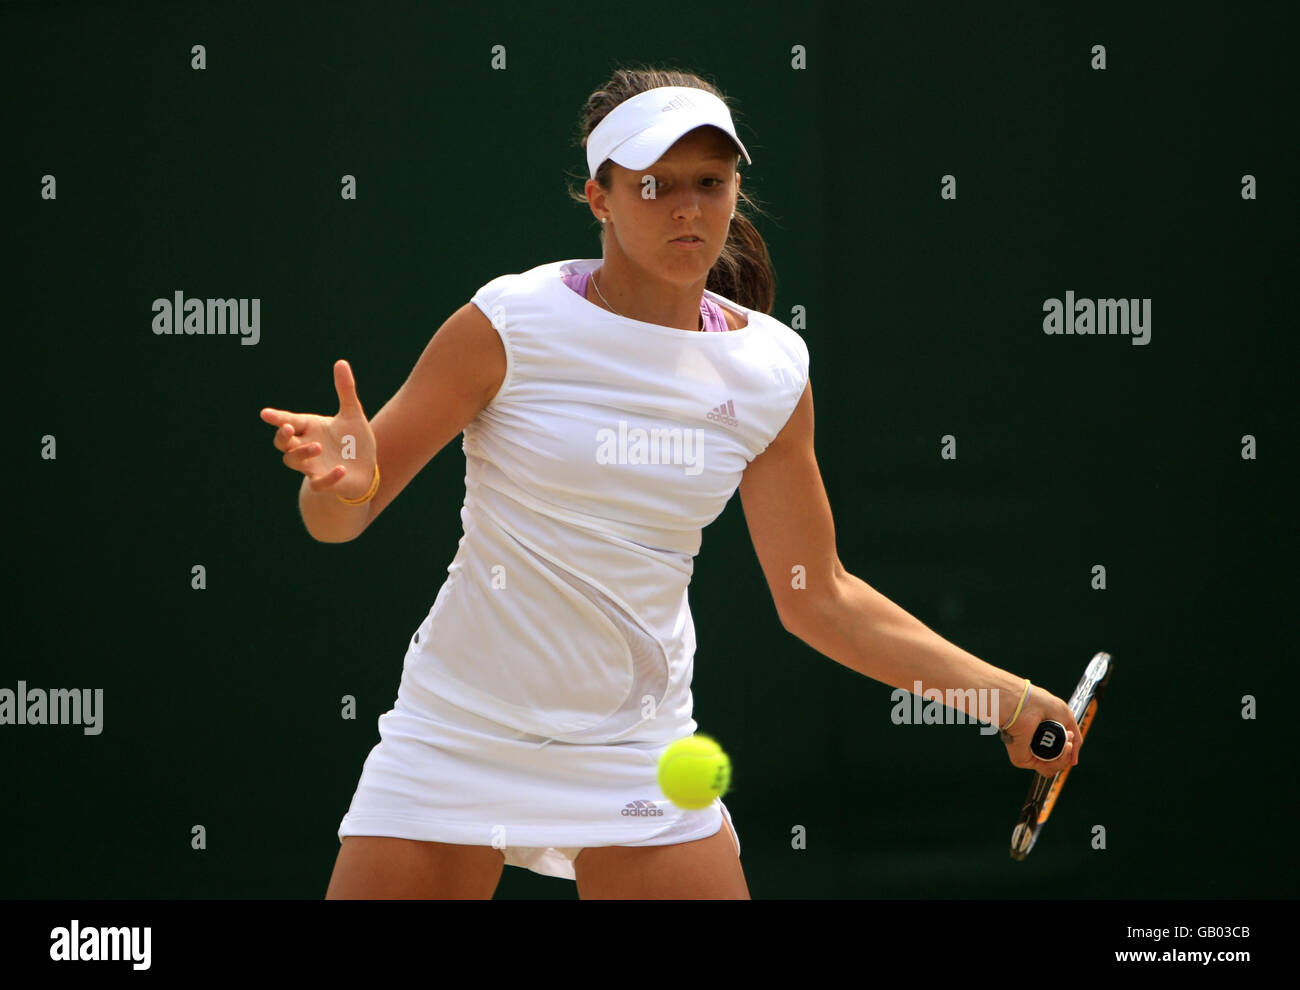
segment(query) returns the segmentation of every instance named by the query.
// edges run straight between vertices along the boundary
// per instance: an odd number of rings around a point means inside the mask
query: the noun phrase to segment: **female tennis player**
[[[363,533],[431,458],[462,431],[466,468],[462,539],[432,608],[410,638],[396,702],[379,720],[381,741],[369,753],[339,835],[341,845],[326,898],[491,898],[506,864],[575,880],[580,898],[748,898],[738,837],[721,799],[702,810],[681,810],[656,785],[657,760],[668,744],[696,732],[690,688],[696,639],[687,592],[702,532],[739,488],[751,537],[784,628],[832,659],[896,688],[985,689],[1002,699],[1000,725],[1012,764],[1051,775],[1076,761],[1077,727],[1064,701],[955,647],[841,567],[832,518],[814,454],[808,351],[801,337],[772,316],[773,278],[766,246],[741,209],[739,160],[751,161],[718,89],[690,73],[621,70],[585,104],[583,142],[590,176],[580,197],[600,222],[602,258],[553,262],[487,282],[435,332],[404,384],[371,421],[366,418],[348,362],[333,365],[340,410],[332,417],[262,409],[286,465],[304,475],[298,500],[306,528],[320,542],[348,542]],[[1027,750],[1031,730],[1045,717],[1066,725],[1071,742],[1053,762],[1038,761]]]

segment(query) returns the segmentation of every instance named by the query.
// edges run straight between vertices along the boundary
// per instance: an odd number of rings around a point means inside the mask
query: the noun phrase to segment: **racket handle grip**
[[[1030,743],[1030,749],[1032,754],[1041,760],[1050,761],[1059,757],[1064,750],[1067,741],[1066,730],[1062,724],[1053,720],[1042,720],[1035,730]]]

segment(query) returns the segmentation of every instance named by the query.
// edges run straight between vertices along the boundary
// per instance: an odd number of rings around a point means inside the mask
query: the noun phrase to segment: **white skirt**
[[[587,846],[651,846],[691,841],[717,834],[726,818],[739,856],[739,840],[729,811],[720,799],[701,810],[682,810],[664,797],[657,784],[657,765],[665,744],[640,742],[572,744],[520,732],[462,709],[403,678],[395,706],[377,720],[381,741],[369,752],[348,812],[339,824],[338,835],[371,835],[501,848],[506,863],[549,876],[575,880],[574,859]]]

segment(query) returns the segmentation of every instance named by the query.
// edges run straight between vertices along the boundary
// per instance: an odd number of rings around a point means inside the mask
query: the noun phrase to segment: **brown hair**
[[[737,205],[722,252],[707,276],[706,288],[749,309],[770,314],[775,301],[775,279],[768,250],[764,241],[741,206],[749,206],[759,213],[763,212],[756,202],[743,189],[738,192]],[[577,142],[585,151],[588,136],[600,121],[626,99],[653,88],[675,86],[699,88],[726,101],[719,89],[695,74],[649,67],[617,69],[604,85],[589,95],[583,110]],[[599,167],[594,178],[607,192],[611,187],[612,162],[607,158]],[[589,202],[584,192],[570,187],[569,195],[578,202]],[[602,225],[600,234],[603,247],[605,231]]]

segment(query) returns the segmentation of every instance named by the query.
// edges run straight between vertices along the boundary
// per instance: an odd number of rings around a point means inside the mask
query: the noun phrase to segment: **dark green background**
[[[1017,865],[1006,849],[1029,777],[973,726],[894,726],[888,689],[816,653],[780,629],[735,498],[706,534],[690,593],[698,631],[694,715],[734,758],[733,812],[754,897],[1272,897],[1296,895],[1294,734],[1294,421],[1297,126],[1293,51],[1277,14],[1237,3],[1218,13],[1090,4],[1067,14],[1028,4],[549,6],[18,3],[0,13],[5,112],[7,514],[10,582],[0,687],[103,687],[105,729],[0,726],[2,897],[322,897],[338,846],[336,830],[396,689],[407,642],[432,603],[459,540],[464,458],[454,440],[358,542],[323,546],[307,535],[262,406],[333,414],[332,361],[348,358],[371,416],[401,384],[435,328],[493,276],[599,251],[594,218],[564,192],[586,161],[574,141],[583,100],[619,65],[646,62],[704,73],[732,98],[778,279],[777,318],[805,306],[817,413],[817,449],[846,567],[959,646],[1065,696],[1094,650],[1111,650],[1118,668],[1082,762],[1033,856]],[[153,335],[151,301],[180,289],[189,296],[262,298],[262,342]],[[1076,296],[1152,298],[1152,341],[1043,335],[1042,300]],[[508,867],[496,896],[574,898],[575,884]],[[358,176],[358,201],[338,198],[342,174]],[[957,176],[958,200],[939,199],[940,176]],[[1240,199],[1242,174],[1258,177],[1258,201]],[[1258,438],[1258,461],[1239,458],[1242,434]],[[958,437],[958,460],[939,459],[943,434]],[[208,568],[208,590],[189,590],[193,564]],[[342,695],[358,698],[358,720],[339,719]],[[44,173],[58,177],[57,201],[39,198]],[[58,460],[38,458],[43,435],[57,436]],[[207,827],[207,851],[189,849],[193,824]],[[1106,45],[1108,69],[1089,68],[1092,45]],[[207,70],[189,68],[194,43],[207,46]],[[1108,590],[1089,588],[1095,563],[1107,566]],[[489,69],[494,44],[507,46],[507,70]],[[807,47],[807,70],[790,69],[791,46]],[[1107,850],[1089,848],[1093,825],[1106,825]],[[1258,698],[1258,720],[1239,717],[1245,694]],[[807,828],[807,850],[790,849],[792,827]]]

